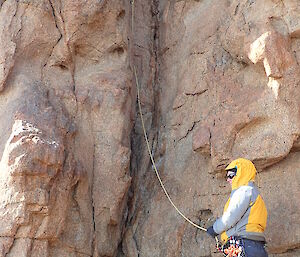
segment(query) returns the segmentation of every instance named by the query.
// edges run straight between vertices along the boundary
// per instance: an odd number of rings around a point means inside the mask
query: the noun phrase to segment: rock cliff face
[[[184,221],[168,202],[156,178],[148,155],[136,106],[136,85],[133,72],[136,67],[141,91],[141,99],[146,128],[155,161],[167,189],[177,206],[193,221],[207,227],[220,215],[230,191],[222,172],[226,164],[238,156],[253,160],[259,172],[257,182],[267,206],[269,214],[266,234],[270,256],[300,256],[300,66],[300,5],[298,0],[200,0],[182,1],[160,0],[147,1],[101,0],[0,0],[0,168],[0,256],[22,257],[87,256],[101,257],[194,256],[221,256],[214,250],[214,242],[207,236]]]

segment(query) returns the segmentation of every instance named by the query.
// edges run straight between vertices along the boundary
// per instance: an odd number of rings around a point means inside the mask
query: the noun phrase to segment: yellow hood
[[[232,169],[236,167],[237,168],[237,172],[235,177],[233,178],[232,185],[232,190],[239,188],[240,186],[247,185],[250,181],[254,182],[256,174],[256,169],[253,163],[246,159],[240,158],[231,162],[225,169],[226,170]]]

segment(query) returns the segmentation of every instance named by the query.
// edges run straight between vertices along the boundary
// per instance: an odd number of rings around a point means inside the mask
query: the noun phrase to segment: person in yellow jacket
[[[229,238],[239,239],[242,241],[245,253],[247,257],[267,257],[268,255],[264,247],[265,243],[264,231],[267,223],[267,209],[258,189],[255,185],[254,182],[256,174],[256,169],[253,163],[246,159],[240,158],[233,161],[226,167],[227,175],[227,181],[231,184],[232,188],[230,197],[225,205],[222,217],[218,218],[213,225],[207,229],[207,233],[213,237],[221,234],[221,239],[224,244],[228,241]]]

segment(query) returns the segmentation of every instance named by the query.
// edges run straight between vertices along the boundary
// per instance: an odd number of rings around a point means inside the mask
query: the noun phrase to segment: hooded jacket
[[[230,197],[225,205],[222,217],[216,220],[213,226],[214,231],[218,234],[221,234],[221,240],[225,243],[231,235],[259,241],[266,241],[263,233],[266,227],[267,221],[267,210],[264,202],[257,188],[254,184],[254,180],[256,175],[256,169],[252,162],[248,160],[240,158],[240,159],[235,160],[228,165],[225,170],[237,168],[237,172],[232,182],[232,189]]]

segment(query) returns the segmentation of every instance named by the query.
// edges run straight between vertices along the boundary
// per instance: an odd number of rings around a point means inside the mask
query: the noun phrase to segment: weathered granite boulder
[[[0,226],[0,256],[116,256],[126,218],[127,194],[130,183],[129,171],[131,150],[130,145],[130,136],[134,115],[134,105],[132,105],[131,74],[129,69],[127,31],[129,15],[129,6],[122,1],[19,1],[9,0],[0,2],[0,115],[1,119],[0,128],[1,167]]]

